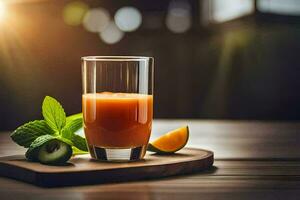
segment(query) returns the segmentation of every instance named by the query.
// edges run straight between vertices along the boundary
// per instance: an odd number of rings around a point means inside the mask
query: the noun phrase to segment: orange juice
[[[119,93],[101,92],[103,93],[88,94],[84,94],[82,100],[83,105],[84,127],[87,143],[91,146],[106,148],[133,148],[147,145],[150,137],[153,114],[153,96],[149,95],[132,93]]]

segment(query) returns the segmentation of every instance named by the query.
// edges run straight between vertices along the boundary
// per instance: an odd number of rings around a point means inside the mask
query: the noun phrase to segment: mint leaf
[[[86,151],[83,151],[73,146],[72,147],[73,155],[80,155],[87,154],[90,152]]]
[[[81,118],[77,118],[72,120],[70,121],[71,120],[67,120],[67,122],[64,128],[66,128],[70,130],[70,131],[74,133],[75,132],[81,128],[82,128],[83,119]]]
[[[85,138],[80,136],[76,134],[67,127],[64,127],[62,131],[62,137],[66,138],[72,141],[74,147],[75,147],[82,151],[88,151],[86,143],[86,139]]]
[[[64,138],[71,140],[74,133],[70,131],[67,127],[64,127],[61,131],[61,136]]]
[[[36,120],[27,123],[17,128],[11,135],[12,140],[17,143],[17,144],[26,148],[28,148],[33,141],[40,136],[48,134],[54,134],[54,132],[47,124],[44,120]]]
[[[83,118],[83,114],[81,113],[77,113],[79,114],[74,114],[67,117],[66,120],[66,124],[69,124],[67,123],[74,121],[72,120],[81,119]]]
[[[53,130],[57,131],[61,131],[61,129],[65,126],[66,122],[66,115],[64,111],[64,110],[59,102],[53,98],[49,96],[46,96],[43,102],[42,107],[42,113],[46,122]]]
[[[76,131],[82,127],[82,121],[83,121],[82,117],[82,113],[78,113],[80,114],[73,115],[67,118],[67,122],[65,127],[61,130],[62,137],[66,138],[72,141],[74,147],[75,147],[81,151],[85,151],[84,152],[88,151],[85,138],[75,134]]]
[[[55,138],[71,146],[73,146],[74,145],[72,141],[70,139],[60,136],[59,136]]]
[[[47,142],[52,140],[56,138],[55,137],[51,135],[45,135],[41,136],[35,139],[30,146],[25,155],[28,160],[34,161],[38,161],[37,159],[37,155],[40,147]]]
[[[71,140],[72,141],[74,146],[80,150],[84,151],[88,151],[87,145],[86,143],[86,139],[81,136],[80,136],[76,134],[74,134]]]

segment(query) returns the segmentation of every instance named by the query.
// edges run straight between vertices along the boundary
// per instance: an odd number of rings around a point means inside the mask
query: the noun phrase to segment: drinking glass
[[[153,113],[153,90],[154,68],[154,59],[150,57],[130,56],[87,56],[82,58],[82,80],[83,87],[82,104],[84,124],[84,130],[91,157],[98,160],[109,161],[132,161],[141,159],[144,157],[151,132]]]

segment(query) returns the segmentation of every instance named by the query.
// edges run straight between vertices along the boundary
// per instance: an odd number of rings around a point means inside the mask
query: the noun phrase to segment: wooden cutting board
[[[47,187],[51,187],[77,185],[93,184],[119,182],[166,177],[169,176],[186,174],[198,172],[206,169],[212,166],[214,160],[213,156],[213,152],[201,149],[184,148],[175,154],[169,155],[160,155],[152,154],[147,152],[145,159],[137,162],[121,163],[117,163],[101,162],[90,159],[89,155],[79,156],[72,158],[66,166],[50,166],[26,161],[24,157],[20,155],[4,157],[0,158],[0,176],[3,176],[19,180],[40,186]]]

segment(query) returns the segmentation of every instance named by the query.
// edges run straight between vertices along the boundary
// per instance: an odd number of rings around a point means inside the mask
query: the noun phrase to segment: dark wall
[[[155,60],[155,118],[195,118],[228,119],[300,120],[300,96],[298,90],[300,86],[300,61],[299,57],[300,47],[300,26],[298,18],[277,20],[272,16],[262,17],[257,14],[221,24],[201,27],[198,21],[199,10],[193,6],[193,18],[194,24],[191,30],[182,34],[175,34],[163,27],[158,30],[147,30],[142,27],[135,32],[126,34],[120,42],[114,45],[108,45],[102,42],[97,35],[85,31],[82,26],[74,27],[66,25],[62,19],[62,10],[67,1],[46,1],[39,3],[19,4],[11,6],[11,18],[9,23],[4,25],[0,24],[0,89],[0,130],[7,129],[12,129],[26,121],[41,117],[41,103],[45,95],[50,95],[58,99],[63,105],[67,113],[75,113],[81,111],[81,78],[80,57],[87,55],[140,55],[153,56]],[[165,5],[151,7],[147,3],[139,4],[135,2],[144,13],[154,11],[164,17]],[[103,7],[113,11],[125,3],[106,3]],[[92,6],[99,6],[95,1],[90,1]]]

